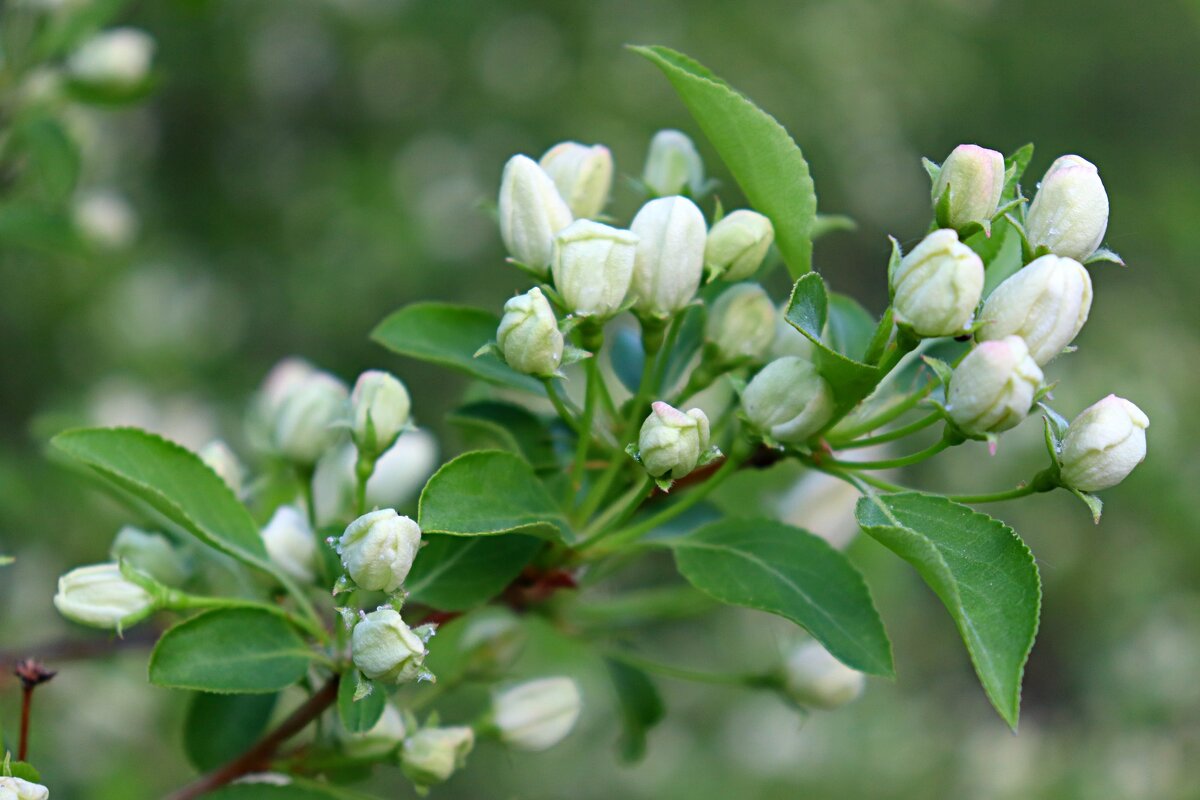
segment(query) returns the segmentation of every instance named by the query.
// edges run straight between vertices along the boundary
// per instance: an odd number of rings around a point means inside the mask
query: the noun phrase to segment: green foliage
[[[557,464],[550,433],[543,421],[527,409],[510,403],[489,400],[470,403],[460,407],[446,416],[446,421],[485,440],[490,446],[502,448],[523,457],[537,471],[553,469]]]
[[[192,766],[201,771],[213,769],[233,759],[259,739],[266,729],[279,696],[273,693],[257,694],[221,694],[206,692],[196,692],[191,696],[184,723],[183,745],[185,753]]]
[[[622,719],[622,733],[618,746],[622,760],[629,764],[640,761],[646,754],[646,739],[648,732],[664,718],[666,709],[656,686],[645,672],[632,666],[613,659],[606,659],[605,663],[615,691]]]
[[[358,680],[353,679],[354,675],[347,675],[339,683],[336,704],[339,718],[346,730],[351,733],[361,733],[370,730],[378,721],[386,706],[387,698],[383,689],[364,677],[359,678],[363,684],[363,689],[370,689],[367,693],[356,699],[356,695],[360,694],[360,685]]]
[[[460,456],[447,463],[431,477],[421,496],[418,522],[425,533],[464,536],[494,535],[512,532],[519,532],[552,538],[562,534],[566,524],[556,503],[537,477],[529,463],[514,454],[502,451],[475,451]]]
[[[468,537],[448,535],[433,535],[428,538],[406,581],[406,587],[412,600],[446,611],[462,611],[481,604],[498,595],[522,570],[542,547],[545,542],[537,537],[520,534]]]

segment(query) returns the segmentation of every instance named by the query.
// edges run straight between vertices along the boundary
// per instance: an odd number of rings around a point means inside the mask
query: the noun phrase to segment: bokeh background
[[[1195,798],[1200,776],[1200,547],[1194,410],[1200,398],[1200,335],[1194,300],[1200,288],[1200,5],[1190,0],[887,0],[541,0],[164,0],[128,4],[115,19],[154,35],[156,85],[144,102],[113,108],[77,104],[63,110],[64,129],[81,155],[78,182],[56,201],[75,210],[97,195],[123,198],[127,226],[109,244],[85,243],[55,227],[32,234],[11,222],[29,198],[0,183],[0,550],[19,559],[0,574],[0,646],[8,658],[81,633],[60,620],[49,605],[58,573],[102,558],[126,514],[43,454],[46,437],[67,424],[137,422],[197,447],[219,435],[241,447],[244,400],[276,359],[298,353],[348,379],[367,366],[394,369],[413,389],[415,413],[452,455],[462,443],[439,422],[466,386],[458,376],[391,356],[367,338],[384,314],[419,298],[498,306],[526,281],[507,266],[488,210],[505,158],[568,139],[608,144],[623,175],[638,175],[649,136],[663,126],[695,135],[728,207],[740,197],[664,79],[623,43],[663,43],[695,56],[781,119],[812,165],[822,211],[852,215],[860,229],[820,241],[815,264],[833,285],[878,312],[885,301],[886,234],[912,243],[928,224],[928,183],[918,158],[941,159],[960,141],[1006,150],[1036,142],[1027,186],[1061,153],[1076,152],[1098,164],[1113,203],[1108,242],[1130,266],[1095,265],[1096,303],[1075,355],[1052,365],[1056,405],[1070,415],[1112,390],[1135,401],[1151,415],[1150,460],[1107,499],[1104,523],[1095,528],[1082,506],[1060,492],[999,509],[1037,553],[1046,595],[1039,639],[1028,666],[1020,735],[1013,736],[986,705],[949,617],[910,569],[868,540],[853,544],[896,646],[897,681],[872,681],[863,700],[837,713],[802,716],[766,694],[661,681],[670,715],[650,736],[647,760],[635,766],[617,760],[615,703],[596,676],[581,732],[549,754],[528,757],[482,746],[444,797]],[[63,672],[38,695],[31,755],[61,797],[153,797],[190,775],[178,747],[181,698],[144,683],[145,650],[133,643],[115,656],[49,662]],[[677,623],[653,632],[665,659],[700,665],[737,662],[743,653],[775,649],[786,632],[764,616],[729,610],[703,624]],[[993,459],[966,447],[912,478],[919,485],[989,489],[1026,477],[1044,457],[1032,423]],[[0,685],[0,722],[12,738],[19,690],[11,679]],[[627,219],[637,195],[618,180],[614,214]],[[413,794],[394,774],[376,779],[396,798]],[[543,658],[566,658],[548,634]]]

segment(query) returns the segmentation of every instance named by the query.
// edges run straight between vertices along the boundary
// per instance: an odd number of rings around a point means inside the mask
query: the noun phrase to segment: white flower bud
[[[1082,412],[1070,423],[1062,444],[1061,457],[1062,464],[1061,477],[1066,484],[1081,491],[1092,492],[1112,487],[1124,480],[1145,457],[1147,448],[1145,432],[1150,423],[1146,414],[1132,402],[1111,394]]]
[[[552,178],[559,192],[576,218],[591,218],[599,214],[606,204],[612,186],[613,172],[613,160],[610,151],[602,145],[587,146],[576,142],[563,142],[554,146],[543,155],[539,162],[540,167]]]
[[[698,288],[702,276],[706,237],[706,224],[702,213],[692,201],[678,195],[651,200],[640,208],[629,229],[639,238],[630,292],[636,309],[640,314],[662,318],[670,317],[690,303]]]
[[[273,420],[287,399],[313,376],[320,373],[311,363],[301,357],[288,357],[277,362],[267,374],[259,391],[258,400],[258,411],[265,420]]]
[[[351,638],[352,659],[356,667],[368,678],[388,683],[400,684],[416,679],[422,670],[427,650],[421,637],[411,630],[396,610],[390,607],[384,607],[365,615],[354,627]]]
[[[278,507],[262,532],[263,542],[270,561],[288,575],[302,582],[311,582],[314,577],[314,569],[317,552],[317,541],[305,514],[294,506],[286,505]]]
[[[398,515],[394,509],[387,508],[373,511],[358,518],[349,525],[337,543],[337,551],[347,572],[359,587],[371,591],[395,592],[407,576],[421,543],[421,530],[410,517]]]
[[[835,411],[832,390],[810,361],[799,357],[789,356],[772,361],[753,378],[742,394],[742,407],[748,420],[765,435],[784,443],[802,442],[822,428]]]
[[[411,402],[408,391],[402,382],[387,372],[370,370],[362,373],[357,380],[351,396],[352,437],[360,451],[374,457],[391,447],[410,420]]]
[[[554,746],[567,736],[577,722],[581,709],[581,696],[575,681],[565,677],[553,677],[528,681],[496,693],[493,698],[493,720],[504,743],[519,750],[542,751]]]
[[[656,478],[667,476],[674,479],[681,479],[695,469],[702,454],[708,449],[710,434],[709,420],[702,410],[694,408],[684,413],[662,401],[652,403],[652,410],[641,427],[638,440],[639,458],[649,474]]]
[[[929,337],[959,335],[969,330],[972,317],[981,297],[984,283],[984,266],[979,256],[966,245],[960,242],[954,229],[942,229],[929,234],[911,252],[904,256],[890,277],[893,294],[893,308],[895,321],[911,328],[915,334]]]
[[[953,372],[950,382],[947,409],[951,418],[963,431],[972,434],[1003,431],[1016,426],[1028,415],[1044,375],[1031,356],[1025,341],[1018,336],[1008,336],[1002,339],[981,343],[967,355]]]
[[[980,340],[993,340],[1016,334],[1024,339],[1034,360],[1040,365],[1044,365],[1064,350],[1075,338],[1088,318],[1092,301],[1092,286],[1088,270],[1075,260],[1048,254],[1035,260],[1000,284],[985,302],[977,335]]]
[[[245,469],[238,458],[223,440],[213,440],[202,448],[198,454],[202,461],[219,476],[235,495],[240,495],[242,491]]]
[[[714,224],[708,234],[705,247],[704,262],[711,278],[719,277],[728,281],[739,281],[751,277],[759,268],[774,239],[774,227],[766,216],[750,210],[740,209],[730,213]]]
[[[68,60],[68,69],[76,79],[90,84],[120,88],[132,88],[142,83],[148,75],[155,47],[154,39],[143,31],[131,28],[115,28],[98,34],[84,43]]]
[[[72,211],[72,222],[87,241],[100,248],[108,250],[120,250],[130,245],[137,234],[138,224],[137,216],[126,199],[116,192],[105,190],[93,190],[83,194],[75,201]]]
[[[53,598],[54,605],[62,615],[76,622],[98,628],[121,630],[145,618],[157,608],[157,602],[146,590],[124,577],[117,563],[107,563],[77,568],[59,577],[57,594]]]
[[[417,786],[422,788],[444,782],[458,769],[463,766],[474,745],[474,730],[465,726],[423,728],[406,740],[401,751],[401,767],[405,775]]]
[[[660,197],[680,194],[686,187],[694,195],[699,194],[703,187],[704,179],[704,169],[702,160],[691,139],[685,134],[677,130],[665,129],[656,133],[651,142],[642,178],[647,187]]]
[[[342,435],[340,424],[345,422],[348,397],[348,391],[343,383],[327,373],[316,372],[305,379],[286,396],[273,420],[272,438],[275,449],[282,455],[299,464],[312,466],[321,455],[335,444]]]
[[[503,316],[497,331],[497,343],[506,363],[516,371],[526,374],[542,376],[553,375],[560,366],[564,349],[564,339],[551,306],[539,288],[535,287],[524,294],[511,298],[505,303]]]
[[[949,210],[947,223],[953,228],[960,229],[972,222],[982,223],[991,219],[996,214],[1001,198],[1005,181],[1005,171],[1004,157],[1000,152],[971,144],[963,144],[956,147],[942,164],[940,174],[933,187],[932,198],[935,207],[948,187],[949,191]]]
[[[767,353],[775,339],[777,315],[774,304],[761,286],[751,283],[742,283],[731,287],[720,295],[712,305],[706,324],[706,340],[714,346],[721,361],[729,364],[744,359],[759,360]]]
[[[554,241],[553,276],[555,286],[567,307],[576,315],[604,317],[612,315],[622,304],[629,289],[634,269],[635,253],[638,237],[629,231],[614,228],[588,220],[578,220],[557,234]]]
[[[6,776],[0,778],[0,800],[49,800],[49,789],[41,784],[31,782],[17,777]]]
[[[524,648],[527,634],[520,620],[511,612],[503,608],[493,607],[476,612],[469,617],[458,641],[458,647],[465,670],[472,675],[480,677],[499,675],[515,662]]]
[[[1041,181],[1025,220],[1026,235],[1032,248],[1046,247],[1051,253],[1083,261],[1099,247],[1106,231],[1109,213],[1109,201],[1102,181],[1094,164],[1076,155],[1066,155],[1055,160]]]
[[[507,163],[503,172],[499,197],[499,216],[501,237],[511,257],[544,276],[551,262],[553,242],[556,234],[571,224],[573,218],[570,210],[551,178],[536,162],[524,155],[515,155]]]
[[[110,549],[110,556],[117,562],[124,560],[138,570],[145,573],[161,583],[171,586],[180,586],[187,580],[190,570],[183,556],[175,549],[167,538],[159,534],[144,531],[132,526],[123,526],[117,534]]]
[[[833,709],[844,705],[858,698],[862,693],[865,681],[862,673],[846,666],[831,655],[819,642],[809,640],[799,645],[789,654],[784,665],[785,689],[791,699],[803,706],[825,709]]]
[[[386,702],[380,717],[374,726],[365,732],[345,734],[342,746],[345,753],[352,758],[361,759],[377,759],[389,755],[403,742],[407,732],[403,717],[391,702]]]

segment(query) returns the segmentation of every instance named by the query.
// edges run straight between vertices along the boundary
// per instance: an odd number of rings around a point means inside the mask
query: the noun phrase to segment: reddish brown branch
[[[12,673],[21,681],[23,692],[19,739],[18,759],[24,762],[27,758],[32,699],[33,693],[37,686],[50,680],[55,676],[57,672],[47,669],[35,659],[30,658],[17,662]]]

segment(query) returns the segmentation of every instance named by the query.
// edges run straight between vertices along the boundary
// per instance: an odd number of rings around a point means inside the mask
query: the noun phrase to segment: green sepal
[[[1121,266],[1126,266],[1125,261],[1116,252],[1106,248],[1099,248],[1084,260],[1084,265],[1089,264],[1103,262],[1115,263]]]

